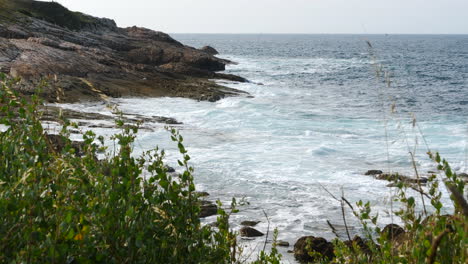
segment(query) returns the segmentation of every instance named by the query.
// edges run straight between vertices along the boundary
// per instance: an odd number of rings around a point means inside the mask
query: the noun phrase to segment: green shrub
[[[193,178],[193,169],[188,162],[190,158],[184,147],[182,136],[174,129],[170,130],[172,139],[178,145],[181,157],[179,164],[185,171],[177,176],[170,176],[163,162],[164,152],[156,149],[146,152],[136,159],[132,153],[138,125],[129,125],[120,120],[116,122],[122,132],[112,137],[116,146],[114,154],[107,154],[105,159],[97,160],[97,154],[106,151],[103,138],[88,130],[83,136],[84,141],[79,154],[69,138],[68,129],[71,124],[64,118],[60,135],[65,145],[61,148],[55,148],[41,125],[38,107],[40,100],[35,96],[27,100],[21,98],[10,89],[17,82],[2,75],[0,94],[0,124],[6,126],[6,131],[0,133],[0,235],[0,263],[236,263],[236,234],[229,229],[229,214],[219,208],[218,229],[201,225],[199,217],[200,209]],[[274,253],[270,258],[260,259],[258,263],[279,263],[279,257]]]

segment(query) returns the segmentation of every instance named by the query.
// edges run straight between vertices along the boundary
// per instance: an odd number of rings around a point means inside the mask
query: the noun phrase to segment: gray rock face
[[[26,95],[32,93],[41,78],[49,79],[50,87],[44,89],[42,95],[47,101],[73,102],[83,100],[100,100],[99,92],[111,97],[130,96],[172,96],[185,97],[201,100],[213,100],[237,94],[241,91],[223,88],[208,80],[214,78],[234,79],[241,81],[246,79],[216,73],[224,70],[228,61],[217,58],[206,52],[185,46],[164,33],[140,27],[118,28],[113,20],[94,17],[76,12],[72,12],[55,2],[43,2],[19,0],[0,0],[0,71],[22,78],[21,86],[15,88]],[[58,100],[57,93],[62,94]]]

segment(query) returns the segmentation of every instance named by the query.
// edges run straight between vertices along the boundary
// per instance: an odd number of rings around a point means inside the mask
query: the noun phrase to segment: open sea
[[[328,239],[334,238],[326,222],[327,218],[343,232],[340,205],[324,189],[339,197],[343,193],[352,203],[359,200],[370,201],[375,211],[380,213],[381,226],[399,220],[390,214],[394,189],[386,186],[389,182],[376,180],[364,174],[369,168],[414,175],[410,153],[415,153],[417,168],[423,175],[436,168],[426,155],[428,149],[440,152],[457,172],[467,172],[468,108],[468,35],[270,35],[174,34],[174,38],[189,46],[200,47],[209,44],[217,49],[222,57],[238,63],[227,67],[227,72],[245,77],[250,83],[219,82],[224,85],[246,91],[252,95],[226,98],[214,103],[175,98],[136,98],[114,99],[125,113],[173,117],[183,123],[179,128],[192,160],[198,190],[210,192],[210,199],[220,199],[227,207],[233,196],[244,203],[232,217],[233,228],[238,229],[242,220],[257,220],[262,221],[256,228],[265,233],[268,225],[263,210],[271,221],[270,228],[278,228],[279,238],[292,244],[303,235],[323,236]],[[168,164],[177,168],[177,146],[170,141],[170,136],[162,124],[145,124],[152,129],[141,131],[135,147],[138,152],[157,146],[166,149]],[[108,112],[104,104],[66,105],[66,107],[93,112]],[[347,211],[352,233],[359,233],[360,227]],[[264,238],[246,242],[252,247],[262,247]],[[115,131],[110,129],[95,129],[97,133],[108,135]],[[287,261],[293,261],[285,249],[280,249]],[[215,216],[203,220],[207,223],[214,222]],[[376,75],[380,68],[381,64],[381,79]]]

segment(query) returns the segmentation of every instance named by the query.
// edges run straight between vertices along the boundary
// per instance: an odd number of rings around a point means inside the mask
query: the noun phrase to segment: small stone
[[[394,224],[390,224],[386,226],[385,226],[381,233],[386,236],[387,236],[387,238],[391,240],[395,240],[398,237],[403,234],[405,234],[405,230],[401,227],[398,225]]]
[[[212,222],[206,225],[213,227],[218,227],[219,226],[218,222]]]
[[[214,215],[216,215],[218,210],[217,205],[211,202],[207,201],[202,201],[202,203],[200,207],[200,212],[199,217],[202,218],[208,217]]]
[[[355,245],[359,249],[366,254],[370,255],[372,252],[368,245],[367,246],[367,241],[363,240],[360,236],[356,236],[352,239],[354,240],[349,240],[344,242],[345,245],[352,250]]]
[[[246,220],[248,221],[243,221],[242,220],[241,225],[245,226],[249,226],[251,227],[255,226],[259,223],[261,222],[259,221],[252,221]]]
[[[364,174],[367,175],[376,175],[384,173],[380,170],[369,170]]]
[[[289,242],[280,240],[276,242],[277,247],[278,246],[285,247],[289,247],[290,243],[289,245]]]
[[[165,165],[165,167],[167,171],[167,172],[172,173],[176,171],[174,168],[167,165]]]
[[[245,226],[240,229],[240,235],[243,237],[259,237],[264,235],[263,233],[251,227],[249,227]]]
[[[199,191],[195,192],[195,195],[198,197],[206,197],[210,195],[208,192],[197,192]]]

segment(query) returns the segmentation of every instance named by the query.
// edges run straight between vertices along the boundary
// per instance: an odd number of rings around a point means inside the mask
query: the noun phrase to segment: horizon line
[[[468,33],[302,33],[298,32],[292,33],[280,33],[270,32],[266,33],[262,32],[255,33],[235,32],[237,33],[225,32],[170,32],[165,32],[168,34],[200,34],[200,35],[204,34],[209,35],[209,34],[226,35],[468,35]]]

